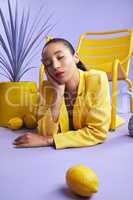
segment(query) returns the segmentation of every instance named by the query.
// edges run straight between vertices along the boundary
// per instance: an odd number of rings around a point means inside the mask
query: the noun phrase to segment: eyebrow
[[[55,52],[54,53],[54,54],[63,53],[61,52],[63,51],[59,50]]]
[[[59,53],[63,53],[61,52],[63,51],[59,50],[55,52],[54,51],[54,55],[58,54]],[[45,58],[45,62],[46,61],[50,58]]]

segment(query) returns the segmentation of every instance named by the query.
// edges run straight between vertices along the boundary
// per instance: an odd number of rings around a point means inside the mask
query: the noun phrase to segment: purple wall
[[[78,39],[80,34],[86,31],[106,31],[114,29],[133,28],[133,19],[132,15],[133,11],[133,0],[109,0],[111,1],[103,0],[100,1],[96,0],[91,1],[87,0],[40,0],[42,1],[34,0],[18,0],[20,7],[25,7],[29,6],[31,9],[32,15],[33,17],[43,2],[46,6],[46,10],[47,12],[46,16],[44,14],[44,19],[51,11],[54,11],[54,16],[50,23],[57,23],[56,27],[51,31],[50,35],[66,38],[71,41],[75,48]],[[34,80],[38,81],[38,70],[33,70],[25,75],[24,79]],[[32,61],[36,66],[40,66],[40,55]],[[5,8],[6,4],[6,0],[0,0],[0,7]],[[133,76],[133,70],[131,70],[130,77]],[[43,41],[40,50],[41,54],[41,49],[43,45]],[[11,0],[12,3],[16,0]],[[1,76],[0,78],[1,82],[2,80]],[[32,72],[32,77],[30,76]]]

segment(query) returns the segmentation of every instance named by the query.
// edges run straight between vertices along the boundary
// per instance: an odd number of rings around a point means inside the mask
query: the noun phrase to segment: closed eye
[[[60,56],[56,59],[60,60],[64,58],[64,56]]]

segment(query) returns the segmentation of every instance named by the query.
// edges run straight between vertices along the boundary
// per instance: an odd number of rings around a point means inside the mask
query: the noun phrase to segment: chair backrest
[[[81,34],[78,44],[77,48],[77,52],[80,58],[80,59],[85,65],[87,69],[91,69],[90,68],[104,71],[108,74],[111,72],[112,68],[112,63],[116,60],[114,59],[119,59],[126,74],[127,77],[128,75],[130,58],[132,53],[133,35],[133,30],[123,29],[125,30],[118,30],[106,32],[88,32]],[[122,75],[118,75],[118,79],[123,79]]]

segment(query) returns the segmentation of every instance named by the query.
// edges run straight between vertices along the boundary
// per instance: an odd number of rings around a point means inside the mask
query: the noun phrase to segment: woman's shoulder
[[[91,70],[85,71],[85,75],[86,79],[88,77],[92,78],[91,77],[93,78],[94,77],[99,77],[100,78],[102,76],[107,76],[106,73],[106,72],[98,70],[93,69],[89,69]]]
[[[84,72],[84,74],[86,81],[95,81],[95,82],[99,81],[103,79],[107,79],[107,75],[106,72],[98,70],[91,69],[89,70]]]
[[[99,70],[95,70],[91,69],[92,70],[87,71],[84,73],[85,81],[86,89],[89,88],[87,89],[95,91],[98,90],[101,85],[103,84],[107,85],[105,84],[108,84],[107,75],[105,72]]]

